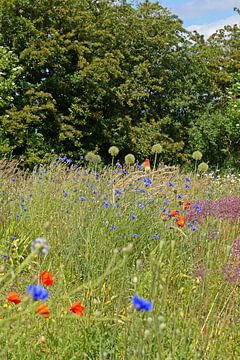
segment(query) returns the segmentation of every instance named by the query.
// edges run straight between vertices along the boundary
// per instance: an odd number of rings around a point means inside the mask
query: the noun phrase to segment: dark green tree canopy
[[[200,36],[188,33],[182,26],[182,21],[159,4],[146,1],[137,6],[133,6],[124,2],[79,0],[0,0],[1,17],[0,30],[1,68],[8,67],[4,80],[0,77],[0,87],[3,111],[0,115],[1,132],[0,143],[6,145],[0,147],[1,156],[24,156],[29,164],[36,162],[46,154],[65,154],[77,159],[80,153],[98,149],[103,158],[107,158],[109,145],[115,144],[120,148],[122,157],[129,152],[135,153],[140,160],[149,155],[153,144],[157,142],[162,144],[164,150],[162,154],[163,160],[170,162],[186,162],[193,146],[200,147],[200,143],[191,140],[197,127],[208,107],[221,112],[228,105],[228,90],[233,84],[239,68],[239,27],[227,28],[228,34],[220,32],[205,42]],[[214,158],[208,160],[214,163]]]

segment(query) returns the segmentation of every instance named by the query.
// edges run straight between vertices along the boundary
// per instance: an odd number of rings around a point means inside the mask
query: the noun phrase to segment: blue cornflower
[[[96,190],[95,188],[93,191],[94,194],[97,194],[98,192],[97,188]]]
[[[27,289],[27,293],[32,295],[34,301],[35,300],[39,300],[43,301],[47,299],[48,297],[48,291],[40,285],[31,285],[33,284],[29,285]]]
[[[116,166],[120,169],[122,169],[122,166],[119,161],[116,163]]]
[[[116,189],[115,191],[115,195],[121,195],[121,190],[120,189]]]
[[[116,230],[116,225],[115,227],[114,225],[110,227],[110,230]]]
[[[138,193],[145,193],[145,190],[142,189],[138,187],[137,186],[134,190]]]
[[[159,239],[159,236],[157,235],[153,235],[154,240],[155,239]]]
[[[79,198],[81,201],[85,201],[87,199],[83,196],[79,196],[81,197]]]
[[[135,295],[132,299],[132,303],[136,310],[141,311],[151,311],[153,307],[153,306],[151,302],[152,301],[146,300]]]
[[[137,219],[137,216],[134,214],[132,214],[131,217],[133,220]]]
[[[132,233],[132,237],[139,237],[141,235],[137,233],[134,233],[133,235]]]
[[[147,188],[148,187],[152,184],[152,180],[150,178],[146,177],[144,179],[144,184]]]
[[[186,182],[191,182],[191,179],[188,177],[185,178]]]
[[[106,207],[104,208],[109,208],[109,203],[108,202],[104,200],[102,203],[102,206]]]
[[[142,170],[142,168],[139,164],[135,164],[136,169],[141,170]]]
[[[185,188],[190,188],[189,184],[187,183],[184,184]]]
[[[13,235],[11,238],[12,242],[13,241],[17,239],[17,236]]]
[[[197,212],[197,213],[201,213],[201,208],[199,204],[195,204],[194,206]]]
[[[63,196],[65,197],[69,196],[68,195],[67,191],[63,190]]]
[[[0,254],[0,256],[4,258],[5,260],[9,260],[10,256],[7,254]]]
[[[180,194],[178,194],[177,197],[178,199],[182,199],[184,197]]]
[[[140,203],[138,203],[138,207],[141,209],[144,209],[144,204]]]
[[[192,231],[197,231],[198,229],[196,225],[192,223],[188,225],[190,226],[188,227],[190,227]]]
[[[59,159],[58,160],[62,162],[63,164],[66,159],[67,161],[67,157],[65,154],[63,157],[59,157]]]
[[[168,184],[170,187],[174,187],[174,184],[173,183],[169,181]]]

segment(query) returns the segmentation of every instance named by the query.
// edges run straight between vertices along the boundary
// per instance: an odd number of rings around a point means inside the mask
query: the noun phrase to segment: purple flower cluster
[[[233,283],[237,283],[240,282],[240,236],[233,241],[233,242],[230,254],[230,258],[227,264],[223,270],[224,276],[226,280]]]
[[[231,195],[223,197],[219,200],[202,200],[198,202],[191,205],[186,218],[189,222],[190,221],[197,219],[198,221],[203,220],[208,216],[220,219],[240,220],[240,196],[233,196]]]

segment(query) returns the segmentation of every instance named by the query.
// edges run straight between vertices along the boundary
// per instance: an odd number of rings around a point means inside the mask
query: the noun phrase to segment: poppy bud
[[[150,171],[151,169],[150,165],[150,161],[151,160],[147,159],[144,161],[144,165],[145,171]]]

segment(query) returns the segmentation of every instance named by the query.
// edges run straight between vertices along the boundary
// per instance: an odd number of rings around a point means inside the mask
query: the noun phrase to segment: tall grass
[[[235,239],[240,236],[240,214],[235,214],[233,218],[218,216],[218,211],[190,216],[192,209],[199,201],[214,200],[218,201],[227,195],[236,195],[233,206],[240,200],[240,179],[233,176],[221,178],[188,174],[191,181],[177,169],[161,168],[154,172],[153,176],[133,167],[125,175],[120,168],[98,170],[71,166],[56,162],[47,167],[41,166],[32,173],[27,175],[20,172],[1,169],[0,210],[0,318],[1,337],[0,342],[0,359],[166,359],[236,359],[240,357],[239,342],[239,303],[238,286],[240,278],[237,274],[239,258],[233,255],[232,246]],[[46,302],[51,314],[48,320],[36,313],[39,301],[34,302],[26,293],[27,286],[38,282],[40,273],[45,270],[51,271],[55,282],[49,290],[49,298]],[[48,256],[31,252],[31,243],[38,237],[45,237],[50,248]],[[137,311],[132,304],[134,294],[153,302],[152,312]],[[83,318],[68,311],[74,301],[79,301],[85,306]],[[169,210],[178,210],[186,219],[183,227],[177,226],[176,218],[169,216]],[[16,305],[6,301],[9,291],[19,292],[22,302]],[[191,209],[184,209],[184,202],[191,202]],[[236,276],[225,276],[234,271]]]

